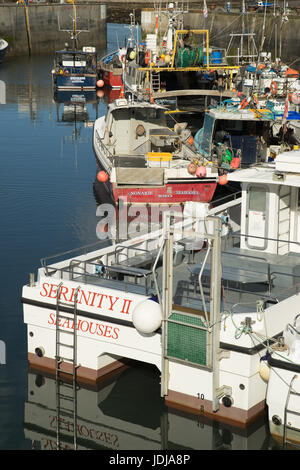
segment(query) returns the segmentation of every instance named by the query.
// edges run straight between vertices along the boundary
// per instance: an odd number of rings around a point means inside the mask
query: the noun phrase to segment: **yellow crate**
[[[172,154],[167,152],[148,152],[147,155],[148,160],[153,161],[168,161],[172,160]]]

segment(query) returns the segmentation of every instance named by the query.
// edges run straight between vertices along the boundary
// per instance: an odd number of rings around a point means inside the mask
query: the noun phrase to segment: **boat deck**
[[[221,310],[236,313],[248,312],[256,308],[257,300],[263,300],[265,305],[276,303],[291,295],[300,291],[300,255],[295,253],[285,257],[273,255],[261,256],[263,255],[252,256],[245,250],[241,250],[235,243],[235,238],[223,240],[222,261],[222,283]],[[157,294],[153,272],[161,293],[162,287],[162,256],[158,258],[159,249],[143,250],[133,252],[127,251],[125,257],[122,245],[119,250],[112,251],[109,258],[102,257],[102,261],[94,255],[87,259],[82,263],[72,259],[56,276],[74,281],[82,284],[101,286],[116,290],[154,297]],[[198,245],[195,249],[185,240],[180,240],[175,243],[173,277],[173,303],[183,307],[203,311],[205,302],[207,311],[209,311],[210,297],[210,254],[206,262],[200,280],[199,276],[207,250],[205,246],[200,250]],[[53,275],[53,271],[49,268],[49,275]],[[134,250],[139,250],[139,248],[130,247]]]

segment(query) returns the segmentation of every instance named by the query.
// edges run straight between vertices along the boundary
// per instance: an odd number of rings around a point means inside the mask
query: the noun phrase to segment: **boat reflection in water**
[[[57,106],[57,121],[60,122],[89,122],[89,115],[87,109],[87,105],[92,105],[95,110],[95,118],[99,117],[98,116],[98,105],[99,99],[98,99],[96,91],[62,91],[56,90],[53,95],[53,99]]]
[[[95,389],[77,386],[75,399],[77,404],[76,421],[72,414],[68,414],[56,406],[57,383],[54,378],[30,371],[28,375],[28,398],[25,404],[25,413],[24,428],[25,438],[31,440],[32,449],[47,450],[57,450],[57,444],[61,450],[73,450],[75,442],[77,450],[154,450],[201,450],[276,449],[276,444],[268,437],[266,424],[261,420],[246,429],[236,429],[229,425],[210,421],[200,415],[188,415],[178,410],[167,408],[159,393],[159,372],[156,368],[140,363],[134,363],[129,367],[124,367],[122,372],[103,381]],[[66,383],[60,386],[60,393],[69,395],[71,387]],[[57,436],[58,423],[60,432]]]
[[[99,99],[96,91],[65,91],[55,90],[53,94],[53,100],[56,105],[56,119],[58,123],[72,123],[74,129],[71,136],[70,135],[62,137],[61,148],[61,153],[63,154],[65,143],[74,143],[74,150],[75,164],[77,167],[77,155],[78,151],[77,144],[89,142],[89,138],[81,136],[82,127],[92,127],[94,120],[98,118],[99,103]],[[93,115],[91,117],[91,109]]]

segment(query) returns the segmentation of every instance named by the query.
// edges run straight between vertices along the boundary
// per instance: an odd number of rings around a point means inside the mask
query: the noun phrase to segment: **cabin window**
[[[215,119],[211,116],[207,114],[204,121],[202,138],[201,145],[201,150],[208,154],[210,153],[210,146]]]
[[[267,211],[266,210],[266,192],[265,188],[259,187],[251,187],[250,193],[249,196],[249,210],[263,212]]]
[[[145,121],[156,124],[161,124],[165,125],[166,121],[165,116],[161,109],[153,109],[145,107],[146,108],[139,108],[134,110],[134,118],[139,121]]]

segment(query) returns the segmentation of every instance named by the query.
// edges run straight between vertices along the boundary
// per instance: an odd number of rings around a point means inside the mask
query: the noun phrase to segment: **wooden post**
[[[18,3],[23,4],[24,8],[25,21],[26,27],[27,36],[28,48],[28,53],[30,57],[31,55],[32,45],[31,40],[31,36],[29,20],[28,9],[26,4],[24,0],[19,0]]]

